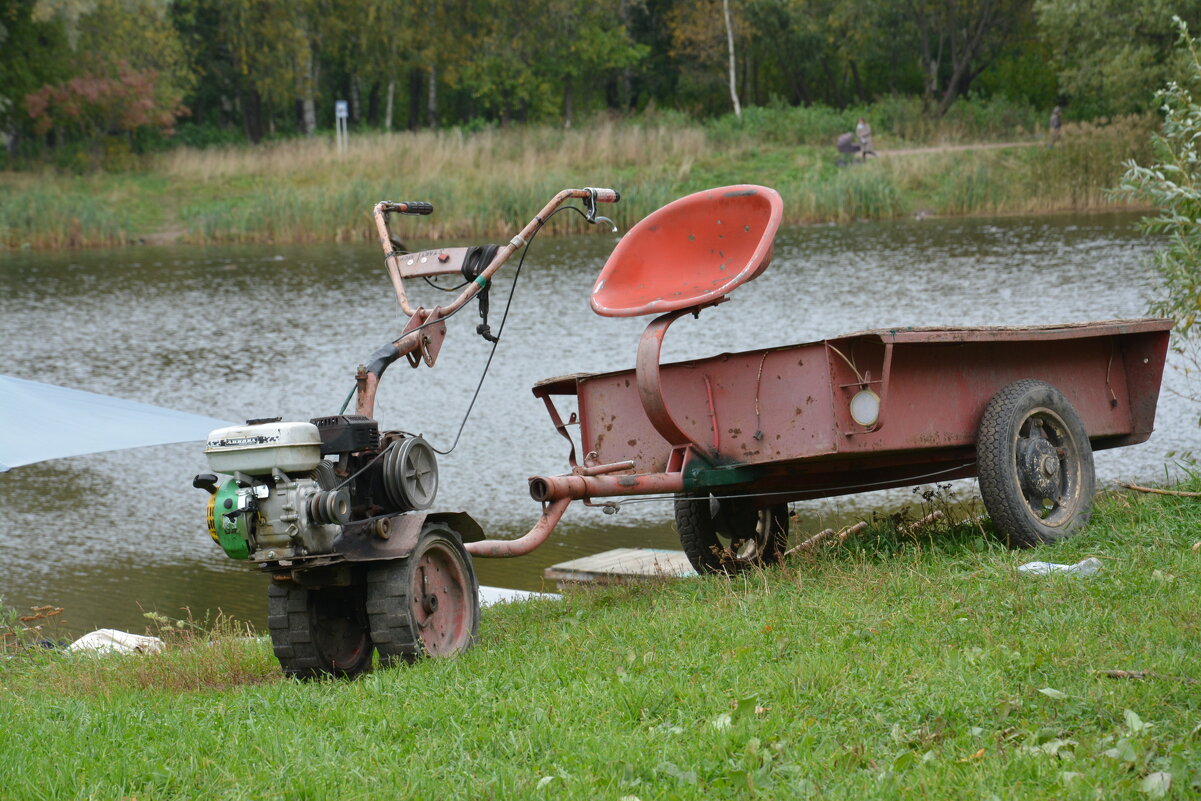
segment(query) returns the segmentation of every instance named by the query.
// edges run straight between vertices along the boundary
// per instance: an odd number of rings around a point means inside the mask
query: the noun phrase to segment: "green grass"
[[[281,679],[265,644],[219,632],[214,644],[194,635],[160,656],[89,658],[25,652],[0,663],[0,767],[6,799],[97,799],[640,798],[1147,798],[1171,782],[1164,797],[1187,799],[1201,790],[1201,650],[1197,645],[1201,615],[1201,505],[1194,499],[1112,494],[1102,498],[1089,530],[1070,541],[1019,553],[996,546],[974,519],[918,535],[897,535],[894,521],[875,521],[868,533],[779,567],[733,579],[696,580],[570,592],[560,601],[536,601],[485,610],[478,646],[459,659],[375,672],[355,681],[304,684]],[[1029,578],[1014,571],[1025,560],[1072,562],[1097,555],[1105,566],[1096,576]],[[1109,678],[1097,672],[1117,669],[1150,671],[1148,678]]]
[[[76,176],[45,170],[35,173],[0,173],[0,247],[81,247],[133,243],[165,232],[185,243],[375,240],[371,208],[379,200],[423,199],[435,203],[435,215],[409,224],[422,239],[509,235],[526,223],[559,188],[607,184],[623,191],[623,201],[607,213],[624,229],[675,197],[710,187],[736,183],[759,183],[777,188],[785,199],[785,222],[794,224],[896,217],[914,213],[948,215],[1090,210],[1114,206],[1108,190],[1119,181],[1126,158],[1146,159],[1152,119],[1132,118],[1066,126],[1060,147],[1040,147],[1039,133],[988,119],[970,124],[950,118],[936,126],[908,111],[876,134],[881,158],[839,167],[831,132],[846,124],[845,113],[760,109],[738,122],[729,117],[703,124],[678,115],[653,115],[630,121],[600,119],[571,130],[532,126],[467,134],[457,131],[356,135],[346,156],[337,155],[328,137],[202,150],[183,148],[147,158],[133,171]],[[987,132],[1020,146],[996,149],[908,152],[914,145],[935,146],[977,142]],[[581,221],[562,217],[553,228],[560,233],[584,230]]]

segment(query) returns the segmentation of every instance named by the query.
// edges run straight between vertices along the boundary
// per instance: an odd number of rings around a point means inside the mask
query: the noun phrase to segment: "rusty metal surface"
[[[841,459],[853,473],[871,469],[874,481],[906,483],[935,461],[972,461],[977,426],[985,404],[1002,386],[1026,378],[1041,379],[1059,388],[1077,410],[1096,449],[1141,442],[1151,434],[1171,321],[1137,320],[1066,326],[995,329],[936,329],[864,332],[822,342],[718,356],[662,366],[660,374],[664,403],[684,434],[715,463],[762,465],[788,464],[793,477],[843,472],[833,464]],[[603,464],[632,460],[639,474],[666,471],[673,446],[644,411],[635,370],[576,377],[582,448]],[[848,406],[852,395],[867,386],[881,396],[880,421],[870,428],[854,423]],[[721,438],[714,448],[714,424]],[[972,474],[970,468],[956,469],[956,474]]]
[[[660,362],[663,341],[668,329],[674,321],[692,310],[684,309],[665,314],[655,319],[644,330],[638,345],[635,372],[638,392],[644,414],[659,435],[673,447],[700,446],[691,436],[685,432],[674,418],[665,401]]]
[[[571,498],[563,498],[547,505],[539,519],[531,531],[519,538],[512,540],[484,540],[467,543],[464,548],[474,557],[497,558],[513,557],[527,554],[543,544],[559,521],[567,507],[571,502]]]
[[[464,262],[470,248],[464,247],[453,247],[428,250],[399,256],[397,260],[400,274],[404,278],[416,278],[443,275],[461,275]]]
[[[335,557],[321,557],[323,561],[336,562],[343,558],[350,562],[375,561],[407,557],[415,548],[421,533],[427,523],[442,523],[456,532],[465,543],[484,540],[484,532],[477,522],[466,512],[412,512],[365,519],[346,524],[341,535],[334,542]]]
[[[681,492],[684,488],[684,478],[681,472],[622,475],[584,475],[538,476],[529,479],[531,496],[537,501],[557,501],[564,498],[575,500],[596,497],[611,497],[625,495],[666,494]]]
[[[909,327],[886,329],[872,329],[848,334],[841,338],[873,336],[896,342],[945,342],[1041,340],[1083,338],[1112,334],[1129,334],[1148,333],[1170,330],[1172,321],[1164,318],[1138,318],[1039,326],[984,326],[951,328],[943,327]]]

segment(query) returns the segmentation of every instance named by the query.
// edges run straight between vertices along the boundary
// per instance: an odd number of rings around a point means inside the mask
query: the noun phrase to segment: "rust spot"
[[[632,447],[636,447],[637,445],[637,440],[635,439],[632,439],[628,440],[627,444]]]
[[[624,476],[619,478],[618,484],[625,487],[633,487],[637,485],[636,477],[632,476]]]
[[[630,381],[627,377],[627,379],[625,379],[625,386],[628,388],[630,385]]]
[[[728,429],[728,433],[733,434],[731,435],[737,436],[741,434],[741,428],[731,428],[733,429]]]
[[[801,407],[797,407],[794,412],[795,416],[800,416],[803,414],[803,410]]]
[[[814,398],[812,396],[808,396],[806,400],[806,404],[811,404],[814,402]]]

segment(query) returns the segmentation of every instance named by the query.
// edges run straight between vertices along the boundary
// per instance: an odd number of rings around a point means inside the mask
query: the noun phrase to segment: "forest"
[[[920,99],[923,114],[940,119],[962,98],[1036,110],[1041,118],[1061,104],[1065,119],[1083,121],[1150,110],[1178,55],[1173,15],[1201,28],[1201,3],[1158,0],[413,0],[0,0],[0,167],[18,167],[64,153],[135,154],[181,145],[201,146],[313,135],[335,127],[335,101],[347,102],[350,130],[481,129],[525,122],[569,128],[586,115],[673,111],[704,119],[757,107],[821,106],[845,110],[891,98]]]

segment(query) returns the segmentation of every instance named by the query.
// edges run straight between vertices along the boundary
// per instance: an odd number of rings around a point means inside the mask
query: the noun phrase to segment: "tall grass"
[[[128,244],[135,229],[133,217],[125,206],[108,202],[94,191],[98,181],[48,174],[1,173],[0,178],[0,247],[72,248]]]
[[[561,188],[610,185],[622,191],[623,201],[606,212],[624,229],[665,203],[688,192],[730,183],[761,183],[778,189],[785,199],[785,220],[792,223],[878,219],[918,212],[957,214],[1094,209],[1114,203],[1106,192],[1119,181],[1123,160],[1145,156],[1152,119],[1130,118],[1066,126],[1059,146],[949,152],[903,152],[909,136],[923,136],[927,143],[1019,129],[1024,112],[993,105],[982,111],[968,102],[934,127],[911,100],[895,99],[872,107],[888,123],[877,126],[879,158],[838,168],[832,142],[836,132],[852,125],[856,110],[769,108],[747,110],[741,122],[731,117],[701,124],[675,113],[656,113],[631,121],[602,117],[569,130],[547,127],[355,135],[346,154],[339,154],[329,138],[287,140],[253,147],[182,148],[155,156],[142,174],[77,176],[0,174],[0,243],[7,246],[66,247],[128,243],[159,228],[177,229],[186,242],[374,240],[371,208],[379,199],[434,201],[435,215],[411,223],[424,239],[509,236]],[[554,226],[560,233],[588,228],[575,217],[563,217]]]

